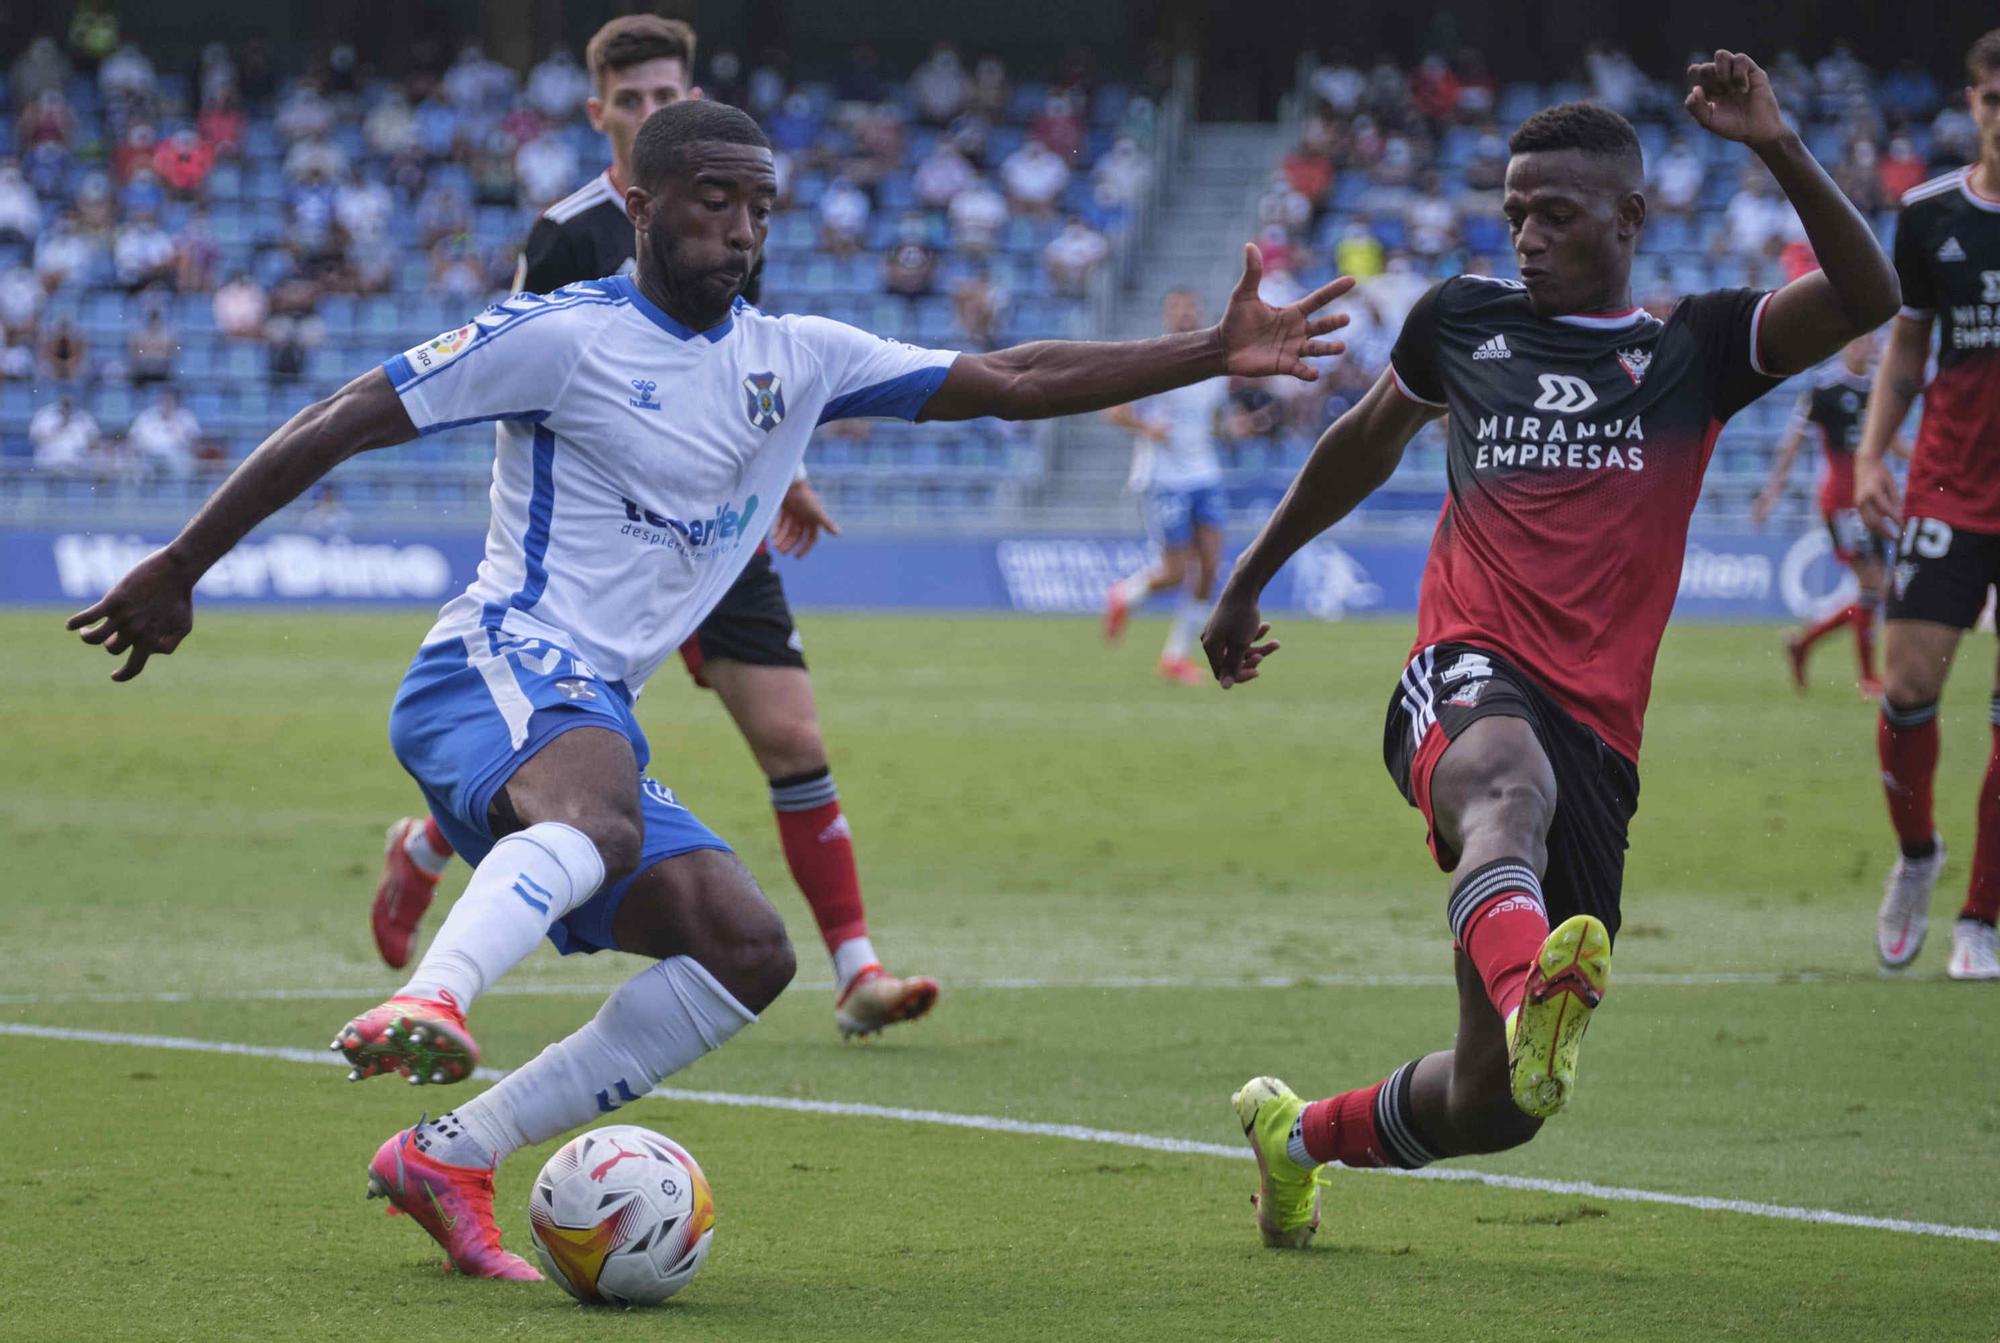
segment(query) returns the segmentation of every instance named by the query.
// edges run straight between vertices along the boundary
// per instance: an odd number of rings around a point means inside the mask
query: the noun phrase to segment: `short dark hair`
[[[650,14],[633,14],[611,19],[596,32],[586,46],[585,63],[595,89],[601,94],[605,75],[656,59],[679,59],[692,77],[696,41],[695,31],[686,22]]]
[[[1636,165],[1643,165],[1642,151],[1634,129],[1622,115],[1606,107],[1586,102],[1567,102],[1538,111],[1520,125],[1507,142],[1511,154],[1572,150],[1595,156],[1629,158]]]
[[[1967,53],[1966,64],[1969,82],[1976,84],[2000,68],[2000,27],[1987,32],[1975,40]]]
[[[635,184],[650,191],[679,168],[685,150],[693,144],[706,142],[769,147],[769,140],[753,118],[736,107],[705,99],[688,99],[665,105],[651,114],[636,133],[632,157]]]

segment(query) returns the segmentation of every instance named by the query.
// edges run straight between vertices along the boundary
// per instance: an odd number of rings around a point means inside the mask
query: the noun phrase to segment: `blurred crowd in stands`
[[[1410,70],[1385,59],[1365,66],[1338,55],[1312,73],[1297,138],[1257,205],[1258,240],[1268,266],[1267,298],[1301,292],[1340,272],[1361,281],[1350,303],[1349,357],[1333,362],[1318,385],[1282,380],[1236,386],[1223,428],[1239,466],[1293,466],[1329,420],[1362,394],[1381,371],[1407,310],[1435,279],[1458,273],[1516,274],[1500,205],[1509,129],[1543,105],[1589,97],[1633,120],[1647,158],[1649,218],[1634,279],[1636,301],[1664,317],[1681,294],[1728,285],[1774,286],[1816,265],[1796,216],[1764,169],[1746,153],[1696,129],[1682,108],[1683,84],[1642,71],[1624,52],[1590,49],[1576,80],[1544,85],[1496,82],[1478,52],[1432,53]],[[1814,152],[1887,241],[1902,192],[1977,155],[1975,129],[1961,97],[1913,61],[1873,72],[1846,45],[1837,45],[1815,64],[1784,51],[1767,67],[1778,97]],[[1790,409],[1773,397],[1760,404],[1733,441],[1746,454],[1768,450],[1767,419]]]
[[[30,455],[46,471],[106,479],[177,477],[237,458],[291,409],[394,351],[450,327],[511,286],[520,244],[535,213],[602,170],[607,152],[582,115],[592,82],[574,53],[558,50],[523,74],[469,45],[391,78],[366,68],[351,47],[335,46],[303,69],[283,69],[266,43],[207,46],[191,70],[163,70],[101,11],[89,10],[67,36],[35,39],[4,73],[9,119],[0,128],[0,456]],[[745,105],[771,133],[783,196],[761,300],[767,309],[824,311],[905,338],[977,347],[1069,332],[1150,183],[1154,101],[1096,81],[1084,56],[1068,59],[1047,82],[1018,80],[993,56],[968,60],[943,42],[903,81],[862,47],[819,79],[796,79],[775,52],[753,63],[718,51],[699,70],[706,95]],[[468,457],[485,452],[486,439],[466,439]]]
[[[288,69],[265,42],[207,46],[189,69],[162,69],[102,11],[86,7],[67,35],[37,38],[6,69],[0,139],[0,458],[30,457],[48,472],[102,480],[180,479],[238,458],[289,412],[388,354],[453,326],[508,287],[531,217],[602,169],[605,148],[581,115],[591,80],[574,54],[559,50],[522,73],[473,46],[414,56],[407,74],[382,75],[341,45]],[[771,134],[784,198],[772,230],[761,303],[770,311],[816,311],[918,342],[974,348],[1082,331],[1086,303],[1152,193],[1162,59],[1132,87],[1100,81],[1080,54],[1035,80],[944,41],[904,77],[861,47],[803,78],[778,54],[712,53],[699,67],[705,93],[747,107]],[[1438,276],[1513,271],[1498,203],[1509,127],[1552,100],[1590,96],[1633,118],[1646,152],[1652,212],[1635,281],[1641,302],[1664,312],[1677,294],[1727,284],[1773,284],[1813,264],[1795,217],[1754,160],[1687,123],[1676,78],[1657,78],[1617,50],[1593,49],[1572,81],[1500,84],[1474,51],[1430,54],[1413,68],[1334,57],[1312,75],[1297,138],[1254,207],[1269,299],[1281,302],[1338,272],[1358,277],[1346,355],[1317,383],[1237,384],[1221,430],[1244,479],[1276,477],[1296,466],[1314,434],[1369,387],[1410,305]],[[1783,52],[1768,67],[1782,103],[1848,194],[1888,233],[1902,191],[1974,153],[1971,119],[1938,78],[1910,62],[1879,73],[1838,44],[1815,64]],[[934,470],[969,481],[1038,472],[1042,464],[996,429],[940,441],[905,438],[892,426],[820,452],[836,471]],[[407,460],[479,460],[488,439],[467,432],[403,450]],[[1734,441],[1762,453],[1771,429],[1753,414]]]

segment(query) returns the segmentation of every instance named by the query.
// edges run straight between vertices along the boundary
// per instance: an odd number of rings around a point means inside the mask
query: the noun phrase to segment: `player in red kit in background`
[[[1462,276],[1433,287],[1408,314],[1384,377],[1329,430],[1229,580],[1202,641],[1224,687],[1254,678],[1277,647],[1259,616],[1260,592],[1285,561],[1389,478],[1413,434],[1448,412],[1448,490],[1422,583],[1418,641],[1386,716],[1384,758],[1406,798],[1424,814],[1439,867],[1457,874],[1447,906],[1460,1000],[1456,1045],[1401,1065],[1384,1081],[1308,1104],[1275,1078],[1252,1078],[1232,1099],[1261,1169],[1257,1222],[1267,1245],[1304,1246],[1317,1226],[1317,1169],[1323,1163],[1414,1168],[1440,1158],[1503,1150],[1525,1143],[1572,1095],[1581,1034],[1606,989],[1629,821],[1636,810],[1641,727],[1657,648],[1676,596],[1688,525],[1716,437],[1733,412],[1895,314],[1897,278],[1865,222],[1786,124],[1765,73],[1746,56],[1721,51],[1688,71],[1687,110],[1703,128],[1753,149],[1791,201],[1823,266],[1774,292],[1720,291],[1684,298],[1663,322],[1634,305],[1629,272],[1647,212],[1638,137],[1620,115],[1598,106],[1569,103],[1534,115],[1512,136],[1503,203],[1523,281]]]
[[[1962,634],[1975,624],[2000,573],[2000,28],[1979,37],[1968,53],[1968,106],[1978,130],[1980,160],[1922,184],[1904,194],[1893,250],[1904,299],[1876,380],[1856,467],[1857,504],[1866,522],[1898,540],[1887,602],[1884,697],[1877,741],[1890,816],[1901,848],[1878,912],[1877,951],[1885,967],[1907,967],[1924,944],[1933,887],[1946,861],[1933,816],[1933,785],[1940,749],[1938,703]],[[1977,805],[1977,831],[1967,897],[1954,926],[1947,973],[1956,980],[2000,980],[1994,925],[2000,914],[2000,690],[1997,684],[1990,711],[1994,740]],[[1901,501],[1884,457],[1888,444],[1920,392],[1924,403],[1906,496]],[[1938,333],[1937,372],[1927,387],[1923,381],[1934,325]]]
[[[1807,687],[1807,659],[1814,645],[1843,626],[1854,629],[1860,673],[1858,684],[1863,698],[1877,700],[1883,691],[1876,671],[1874,627],[1883,600],[1887,544],[1862,522],[1854,502],[1854,461],[1871,386],[1870,367],[1876,343],[1873,334],[1849,342],[1836,362],[1819,371],[1811,388],[1801,393],[1792,418],[1783,434],[1767,487],[1752,504],[1753,523],[1761,528],[1782,496],[1796,452],[1810,430],[1818,435],[1823,456],[1818,495],[1819,509],[1835,556],[1853,572],[1857,586],[1856,597],[1785,637],[1785,648],[1795,686],[1802,691]],[[1898,435],[1890,449],[1907,459],[1909,447]]]

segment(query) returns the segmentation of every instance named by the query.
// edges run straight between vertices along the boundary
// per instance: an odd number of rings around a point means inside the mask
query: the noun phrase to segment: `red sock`
[[[1933,783],[1939,757],[1939,737],[1935,703],[1902,709],[1884,700],[1878,726],[1877,743],[1886,797],[1893,827],[1905,849],[1930,846],[1936,833],[1933,815]]]
[[[1395,1166],[1413,1170],[1439,1157],[1416,1132],[1410,1118],[1410,1083],[1416,1064],[1413,1060],[1379,1084],[1309,1103],[1301,1114],[1294,1144],[1313,1163],[1337,1162],[1352,1168]],[[1291,1153],[1295,1161],[1302,1153],[1294,1149]]]
[[[1877,680],[1873,627],[1876,616],[1875,607],[1864,603],[1856,603],[1853,623],[1861,678],[1871,683]]]
[[[1378,1084],[1309,1103],[1300,1117],[1300,1133],[1306,1153],[1317,1163],[1336,1162],[1354,1168],[1389,1166],[1390,1160],[1380,1143],[1374,1118],[1375,1103],[1385,1083]]]
[[[1550,932],[1537,875],[1530,865],[1512,858],[1489,863],[1464,877],[1453,892],[1447,911],[1455,940],[1475,964],[1491,1002],[1503,1020],[1518,1007],[1524,995],[1527,976]]]
[[[1968,896],[1960,916],[1992,925],[2000,921],[2000,721],[1995,722],[1989,763],[1981,787],[1978,805],[1978,826]],[[2000,718],[2000,696],[1993,701],[1996,718]]]
[[[811,910],[830,954],[851,938],[866,936],[867,927],[849,827],[840,807],[830,771],[823,769],[809,775],[771,782],[771,795],[787,863]]]
[[[426,813],[424,832],[426,841],[435,853],[442,857],[448,858],[454,855],[454,849],[439,827],[434,817]]]
[[[1800,641],[1802,647],[1808,649],[1835,630],[1854,621],[1862,609],[1859,603],[1850,603],[1807,627],[1801,632]]]

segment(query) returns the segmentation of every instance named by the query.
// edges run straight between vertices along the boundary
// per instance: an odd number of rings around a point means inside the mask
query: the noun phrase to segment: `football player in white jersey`
[[[1222,537],[1221,526],[1226,503],[1214,443],[1216,419],[1226,404],[1227,382],[1214,380],[1169,390],[1138,403],[1111,408],[1106,418],[1136,434],[1130,488],[1142,493],[1148,533],[1158,553],[1155,560],[1110,588],[1104,623],[1107,639],[1119,639],[1132,611],[1158,592],[1174,592],[1180,595],[1157,669],[1164,678],[1184,684],[1202,685],[1209,676],[1188,657],[1192,643],[1205,621],[1216,578]],[[1168,334],[1193,332],[1204,324],[1199,298],[1190,290],[1174,289],[1163,298],[1163,325]]]
[[[655,112],[640,130],[625,204],[638,236],[638,272],[514,299],[364,375],[293,417],[238,467],[179,534],[68,623],[87,642],[128,658],[112,679],[128,680],[188,635],[195,582],[253,528],[348,457],[459,423],[497,421],[492,517],[485,558],[471,587],[445,606],[409,668],[391,711],[390,743],[475,873],[405,987],[341,1029],[334,1043],[359,1079],[395,1071],[416,1084],[463,1081],[480,1057],[464,1017],[474,999],[547,937],[566,953],[612,947],[656,962],[614,991],[592,1020],[457,1109],[391,1136],[370,1162],[370,1188],[427,1229],[463,1274],[532,1279],[537,1271],[499,1244],[490,1172],[504,1155],[597,1119],[729,1040],[782,992],[795,967],[783,924],[740,862],[646,767],[651,753],[630,709],[637,691],[707,614],[754,553],[818,423],[852,417],[1023,419],[1089,412],[1226,374],[1316,376],[1308,360],[1340,352],[1337,315],[1315,315],[1352,284],[1339,279],[1285,309],[1260,302],[1255,248],[1220,324],[1138,343],[1039,342],[978,355],[916,349],[820,317],[768,317],[740,300],[761,253],[777,187],[769,143],[749,115],[714,102],[682,101]]]
[[[764,776],[784,857],[819,931],[833,968],[834,1024],[844,1037],[865,1036],[927,1014],[939,999],[940,985],[932,976],[891,974],[883,967],[870,935],[853,834],[833,776],[799,630],[771,554],[756,554],[681,650],[681,659],[696,685],[716,692]],[[612,18],[589,40],[585,58],[595,92],[585,109],[609,148],[610,165],[587,185],[547,209],[528,234],[514,288],[545,295],[573,283],[634,271],[636,236],[623,204],[637,132],[652,110],[701,93],[692,80],[696,34],[685,22],[642,13]],[[371,932],[382,959],[393,969],[404,969],[454,848],[436,817],[403,817],[390,826],[370,913]],[[770,549],[803,558],[821,534],[839,532],[802,473],[778,502]]]

